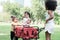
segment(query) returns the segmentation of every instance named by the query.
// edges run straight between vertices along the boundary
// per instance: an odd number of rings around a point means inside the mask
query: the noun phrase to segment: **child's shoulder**
[[[16,23],[14,22],[10,23],[13,25],[16,25]]]
[[[11,22],[11,24],[14,24],[14,22]]]
[[[17,23],[13,22],[12,21],[12,25],[20,25],[20,23],[18,21]]]

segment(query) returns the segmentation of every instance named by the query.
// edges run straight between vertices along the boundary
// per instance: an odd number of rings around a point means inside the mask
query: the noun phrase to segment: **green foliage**
[[[10,12],[10,14],[16,16],[17,17],[21,16],[20,13],[20,5],[16,3],[7,3],[9,2],[6,3],[3,5],[6,12]]]
[[[59,26],[60,22],[60,15],[57,13],[55,13],[55,19],[54,19],[56,24],[58,24]]]
[[[44,14],[45,16],[44,12],[45,14],[44,6],[42,4],[41,0],[32,0],[32,6],[33,14],[35,14],[35,17],[38,21],[39,19],[42,20],[45,18]]]
[[[32,0],[32,8],[24,7],[21,8],[19,4],[15,3],[10,3],[8,2],[4,4],[4,7],[5,11],[10,12],[10,14],[15,16],[19,18],[20,19],[22,19],[23,13],[26,11],[30,12],[31,16],[31,18],[33,21],[40,20],[44,19],[45,18],[44,13],[45,11],[43,6],[41,0]]]
[[[8,15],[13,15],[20,19],[21,21],[22,19],[23,14],[26,10],[27,11],[31,14],[31,18],[33,22],[36,21],[38,22],[39,21],[43,22],[42,21],[44,22],[45,18],[45,10],[46,12],[44,5],[44,0],[32,0],[32,7],[31,8],[27,7],[21,7],[21,5],[17,3],[10,3],[8,2],[3,4],[4,8],[5,11],[11,13]],[[59,16],[56,12],[55,15],[55,22],[56,24],[60,24],[60,14]]]
[[[31,8],[25,7],[23,8],[21,8],[20,13],[23,15],[25,11],[28,11],[30,13],[30,17],[32,21],[36,21],[34,19],[34,15]]]

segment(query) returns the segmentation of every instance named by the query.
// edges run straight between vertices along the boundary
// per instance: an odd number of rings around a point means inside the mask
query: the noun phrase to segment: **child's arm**
[[[15,25],[11,24],[11,30],[14,31],[15,27]]]
[[[30,24],[31,22],[30,18],[29,20],[28,18],[27,24]]]
[[[50,17],[48,17],[50,18],[46,20],[46,23],[54,18],[54,16],[52,12],[54,11],[48,10],[48,13]]]

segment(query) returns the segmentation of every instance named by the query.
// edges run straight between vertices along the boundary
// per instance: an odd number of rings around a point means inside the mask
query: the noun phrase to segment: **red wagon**
[[[26,40],[29,39],[36,39],[37,40],[39,37],[39,31],[42,31],[38,29],[40,28],[30,27],[16,27],[15,30],[15,36],[19,38],[26,39]]]

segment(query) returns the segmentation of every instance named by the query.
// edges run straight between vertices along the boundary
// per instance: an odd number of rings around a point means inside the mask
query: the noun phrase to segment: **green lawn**
[[[10,40],[9,32],[10,33],[10,28],[11,26],[10,25],[2,25],[0,26],[0,33],[2,33],[6,35],[0,35],[0,40]],[[52,34],[52,40],[60,40],[60,27],[55,27],[54,33]],[[45,40],[45,34],[44,34],[44,31],[41,32],[39,35],[40,37],[39,40]],[[19,40],[21,40],[20,38]],[[7,35],[6,34],[7,34]]]

